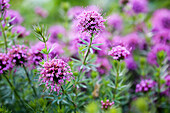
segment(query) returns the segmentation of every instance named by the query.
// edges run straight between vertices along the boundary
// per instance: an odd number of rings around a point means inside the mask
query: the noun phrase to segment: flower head
[[[8,10],[6,14],[6,17],[8,17],[9,15],[10,19],[14,19],[9,23],[12,25],[17,24],[21,24],[22,23],[24,19],[23,18],[18,11],[12,10]]]
[[[57,41],[59,38],[60,37],[64,35],[65,35],[66,31],[64,27],[59,25],[53,25],[55,26],[51,26],[48,31],[48,32],[51,36],[50,35],[49,41],[53,43],[57,42]]]
[[[12,49],[9,49],[8,54],[10,62],[13,63],[13,64],[19,66],[17,65],[21,65],[27,62],[28,61],[28,57],[29,55],[27,49],[29,47],[27,47],[23,45],[15,45],[17,46],[12,46]]]
[[[153,15],[152,20],[153,29],[157,30],[160,31],[158,30],[163,30],[170,31],[170,10],[166,9],[158,9],[160,10],[156,10]]]
[[[48,14],[47,10],[44,9],[40,7],[36,7],[35,9],[35,13],[40,16],[44,18],[45,18],[49,15]]]
[[[90,34],[96,34],[102,31],[105,27],[104,25],[105,19],[103,19],[103,18],[100,13],[99,13],[95,11],[83,11],[78,17],[78,24],[77,26],[79,31],[84,32],[88,32]]]
[[[113,28],[113,29],[120,30],[123,28],[123,21],[121,17],[117,14],[112,14],[114,15],[109,16],[107,23],[107,24]]]
[[[63,85],[65,80],[67,81],[71,81],[70,80],[72,77],[72,73],[70,67],[70,66],[61,59],[53,59],[49,61],[46,61],[42,67],[42,71],[41,72],[42,75],[39,79],[41,80],[41,83],[45,83],[47,85],[45,85],[47,88],[48,90],[50,87],[52,93],[52,91],[57,91],[59,93],[62,83]]]
[[[169,86],[170,86],[170,75],[168,75],[165,77],[166,85]]]
[[[101,108],[105,110],[109,109],[114,103],[115,102],[109,102],[109,100],[105,100],[107,101],[105,102],[104,103],[102,99],[101,104],[102,104]]]
[[[137,68],[137,64],[134,60],[133,56],[129,56],[126,60],[125,58],[126,65],[129,70],[135,70]]]
[[[129,3],[131,5],[133,12],[137,14],[142,13],[146,13],[148,10],[148,1],[146,0],[130,0]]]
[[[0,0],[0,3],[1,11],[5,11],[4,10],[9,8],[10,7],[9,0]]]
[[[130,55],[130,54],[129,50],[125,49],[127,48],[119,45],[114,47],[113,47],[111,51],[109,51],[108,55],[110,55],[114,58],[112,59],[118,60],[122,60],[126,58],[126,57]]]
[[[141,82],[140,83],[136,85],[136,92],[146,92],[150,90],[156,85],[155,81],[154,81],[150,79],[145,79],[147,80],[141,80]]]
[[[8,55],[4,54],[5,53],[0,53],[0,74],[4,73],[6,71],[10,68],[10,63]]]
[[[28,31],[26,31],[26,28],[20,25],[16,26],[14,26],[11,31],[13,32],[11,33],[16,33],[20,35],[17,37],[22,38],[29,35],[31,33]]]

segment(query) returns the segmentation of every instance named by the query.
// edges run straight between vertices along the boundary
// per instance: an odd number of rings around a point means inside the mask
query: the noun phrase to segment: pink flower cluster
[[[29,55],[27,51],[28,47],[27,47],[24,45],[15,45],[17,46],[12,46],[12,49],[9,49],[8,54],[10,62],[13,63],[13,64],[19,66],[17,65],[21,65],[27,62],[28,61],[28,57]]]
[[[102,31],[102,29],[103,31],[105,27],[104,25],[105,19],[103,19],[103,18],[100,13],[99,13],[95,11],[83,11],[78,17],[78,24],[77,26],[79,31],[83,32],[87,32],[91,34],[96,34]]]
[[[0,3],[1,11],[5,11],[4,10],[9,8],[10,7],[9,0],[0,0]]]
[[[156,82],[150,79],[145,79],[147,80],[141,80],[141,82],[140,83],[136,85],[136,92],[146,92],[153,88],[156,84]]]
[[[10,63],[9,58],[6,54],[2,53],[0,53],[0,74],[4,73],[6,71],[10,68]]]
[[[168,75],[165,77],[166,85],[169,86],[170,86],[170,75]]]
[[[35,13],[40,16],[44,18],[46,18],[48,15],[48,11],[40,7],[36,7],[35,9]]]
[[[127,48],[119,45],[115,47],[113,47],[111,51],[109,51],[108,55],[110,55],[114,58],[112,59],[118,60],[122,60],[126,58],[126,57],[130,55],[130,54],[129,50],[125,49]]]
[[[18,38],[22,38],[27,36],[31,33],[28,31],[26,31],[26,28],[20,25],[16,25],[18,26],[14,26],[11,31],[13,32],[11,33],[15,33],[19,34]]]
[[[47,85],[45,85],[47,88],[48,90],[51,86],[51,92],[53,91],[57,91],[59,93],[61,86],[64,82],[65,80],[70,81],[70,80],[72,77],[72,73],[69,65],[66,63],[61,59],[53,59],[49,61],[47,61],[45,62],[41,70],[42,70],[41,72],[42,76],[38,79],[41,80],[41,83],[45,83]]]
[[[106,110],[111,107],[114,103],[115,102],[109,102],[109,100],[105,100],[107,101],[105,102],[104,103],[102,99],[101,104],[102,104],[101,108]]]

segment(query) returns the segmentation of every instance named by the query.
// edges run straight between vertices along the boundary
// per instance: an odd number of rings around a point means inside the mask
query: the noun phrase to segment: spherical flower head
[[[136,90],[134,91],[139,92],[146,92],[150,91],[154,86],[155,88],[156,82],[150,79],[144,79],[146,80],[141,80],[141,82],[140,83],[136,85]]]
[[[135,14],[144,13],[146,13],[148,10],[148,1],[146,0],[130,0],[129,4],[131,5],[132,9]]]
[[[8,54],[10,62],[14,64],[13,65],[19,66],[27,62],[28,60],[28,58],[29,54],[27,50],[29,48],[23,45],[15,45],[17,46],[12,46],[12,49],[9,49]]]
[[[8,9],[10,7],[9,0],[0,0],[0,3],[1,11],[5,11],[5,9]]]
[[[0,53],[0,74],[2,74],[7,71],[10,67],[10,63],[8,55],[4,54],[5,53]]]
[[[100,13],[99,13],[95,11],[84,11],[78,16],[78,20],[77,24],[78,22],[77,26],[79,31],[82,32],[87,32],[92,35],[92,34],[96,34],[102,31],[102,29],[103,31],[105,27],[104,25],[105,19],[103,19],[103,18]]]
[[[40,16],[44,18],[46,18],[48,15],[48,11],[40,7],[36,7],[35,9],[35,13]]]
[[[109,51],[108,55],[112,56],[113,58],[113,59],[117,60],[121,61],[119,60],[124,60],[126,58],[130,55],[130,51],[126,49],[127,48],[119,45],[114,47],[113,47],[111,51]]]
[[[61,39],[63,35],[64,36],[66,33],[66,31],[64,27],[60,25],[53,25],[55,26],[51,26],[48,31],[49,34],[51,35],[49,39],[50,42],[55,43],[60,37]]]
[[[156,32],[152,38],[153,39],[153,43],[156,44],[161,44],[170,45],[169,41],[170,43],[170,32],[163,30],[162,31]]]
[[[45,57],[45,55],[44,54],[40,52],[42,49],[39,50],[39,49],[38,45],[34,45],[36,46],[32,46],[30,50],[30,55],[29,59],[30,57],[30,62],[35,66],[39,65],[39,64]]]
[[[96,61],[96,64],[100,66],[97,67],[97,71],[98,71],[100,75],[104,75],[104,74],[108,73],[111,68],[111,66],[107,58],[103,57],[100,58],[99,56]]]
[[[170,50],[169,46],[168,46],[164,44],[158,44],[154,46],[153,46],[150,52],[148,53],[147,58],[149,64],[158,66],[157,59],[157,53],[161,51],[167,52],[165,53],[168,55],[166,55],[169,61],[170,59]]]
[[[112,14],[114,15],[109,16],[107,22],[107,23],[112,29],[119,30],[119,31],[122,30],[123,26],[123,21],[121,17],[117,14]]]
[[[107,101],[105,103],[102,99],[101,104],[101,108],[104,110],[106,110],[110,108],[114,103],[115,102],[109,102],[109,100],[105,100]]]
[[[170,75],[167,75],[165,78],[166,83],[164,83],[168,86],[170,86]]]
[[[23,18],[18,11],[12,10],[8,10],[6,14],[6,17],[10,17],[10,19],[14,19],[10,22],[11,25],[20,24],[22,23],[24,19]]]
[[[18,38],[23,38],[29,35],[31,33],[28,31],[26,31],[26,28],[20,25],[16,26],[14,26],[11,31],[13,32],[11,33],[15,33],[19,34]]]
[[[170,10],[168,9],[158,9],[160,10],[156,10],[153,15],[152,19],[152,23],[153,29],[160,31],[160,30],[164,30],[169,32],[170,30]]]
[[[39,79],[41,82],[41,83],[45,83],[47,85],[45,85],[47,88],[48,90],[50,87],[51,91],[50,92],[54,91],[56,92],[57,90],[58,94],[61,88],[61,85],[65,84],[64,83],[64,81],[70,81],[72,77],[73,74],[72,73],[69,65],[61,59],[53,59],[49,61],[46,61],[43,65],[41,71],[42,69],[41,73],[42,77],[41,75]]]
[[[129,70],[135,70],[137,67],[137,63],[134,61],[133,56],[129,56],[126,60],[125,58],[126,65]]]

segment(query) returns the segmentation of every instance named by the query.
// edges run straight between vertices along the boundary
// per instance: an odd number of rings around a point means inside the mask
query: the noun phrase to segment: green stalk
[[[28,73],[24,64],[23,63],[23,67],[25,71],[26,75],[28,79],[28,81],[32,88],[35,95],[36,97],[37,95],[37,94],[34,86],[30,78]]]
[[[120,62],[118,60],[117,68],[117,72],[115,82],[115,90],[114,99],[115,99],[117,91],[118,86],[119,74],[119,64]]]
[[[6,36],[5,31],[1,22],[0,21],[1,26],[0,24],[2,32],[4,39],[5,47],[5,51],[7,55],[7,48],[8,48],[7,44],[7,40]]]
[[[3,74],[4,77],[10,86],[11,90],[13,90],[15,95],[19,100],[21,103],[25,108],[26,110],[26,107],[23,100],[21,98],[15,89],[14,85],[13,85],[5,74]]]

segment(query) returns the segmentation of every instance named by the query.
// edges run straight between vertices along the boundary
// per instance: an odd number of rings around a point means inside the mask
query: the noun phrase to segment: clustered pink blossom
[[[168,86],[170,86],[170,75],[167,75],[165,78],[166,83],[164,83]]]
[[[158,9],[160,10],[156,10],[153,15],[152,20],[153,29],[160,31],[161,30],[170,31],[170,10],[168,9]]]
[[[31,48],[30,53],[31,54],[29,58],[30,58],[30,62],[36,66],[39,65],[39,64],[44,58],[45,57],[43,53],[42,53],[36,49],[35,48]]]
[[[44,18],[46,18],[48,15],[48,11],[40,7],[36,7],[35,9],[35,13],[40,16]]]
[[[28,31],[26,31],[26,28],[20,25],[16,25],[18,26],[14,26],[11,31],[13,32],[11,33],[15,33],[19,34],[18,38],[22,38],[27,36],[31,33]]]
[[[10,68],[10,64],[9,57],[5,54],[4,53],[0,53],[0,74],[2,74]]]
[[[102,31],[102,29],[103,31],[105,27],[104,25],[105,19],[103,19],[103,18],[100,13],[99,13],[95,11],[84,11],[76,18],[78,18],[78,22],[77,26],[79,31],[84,32],[88,32],[90,34],[96,34]]]
[[[0,0],[0,3],[1,11],[5,11],[4,10],[9,8],[10,7],[9,0]]]
[[[107,101],[105,102],[104,103],[102,99],[101,104],[102,104],[101,108],[105,110],[109,109],[114,103],[115,102],[109,102],[109,100],[105,100]]]
[[[13,21],[10,22],[11,25],[20,24],[25,20],[23,18],[18,11],[12,10],[8,10],[6,14],[6,17],[11,17],[9,18]]]
[[[28,60],[29,55],[27,49],[29,48],[24,45],[15,45],[17,46],[12,46],[12,49],[9,49],[8,52],[9,59],[11,63],[14,63],[12,64],[19,66],[17,65],[21,65],[27,62]]]
[[[170,58],[170,50],[169,46],[168,46],[164,44],[158,44],[153,47],[152,48],[150,52],[148,54],[147,59],[149,64],[154,65],[158,65],[157,60],[157,53],[161,51],[164,51],[167,55],[168,61]]]
[[[134,91],[139,92],[146,92],[150,90],[154,87],[155,87],[156,83],[156,82],[150,79],[144,79],[146,80],[141,80],[141,82],[140,83],[136,85],[136,90]]]
[[[40,83],[43,83],[47,84],[45,85],[47,88],[48,89],[50,88],[52,93],[52,91],[57,91],[59,94],[59,92],[61,88],[61,86],[64,82],[65,81],[70,81],[70,80],[72,77],[72,73],[69,65],[66,63],[61,59],[53,59],[49,61],[46,61],[43,65],[41,71],[42,69],[41,74],[43,75],[38,79],[42,82]]]
[[[112,29],[121,30],[122,30],[123,26],[123,21],[121,17],[122,16],[120,16],[117,14],[112,14],[112,15],[108,17],[107,23]]]
[[[108,55],[110,55],[114,58],[112,59],[118,60],[122,60],[128,57],[130,54],[129,50],[125,49],[127,48],[119,45],[115,47],[113,47],[111,51],[109,51]]]
[[[146,13],[148,10],[148,1],[146,0],[128,0],[130,1],[129,4],[131,5],[133,12],[137,14],[142,13]]]

